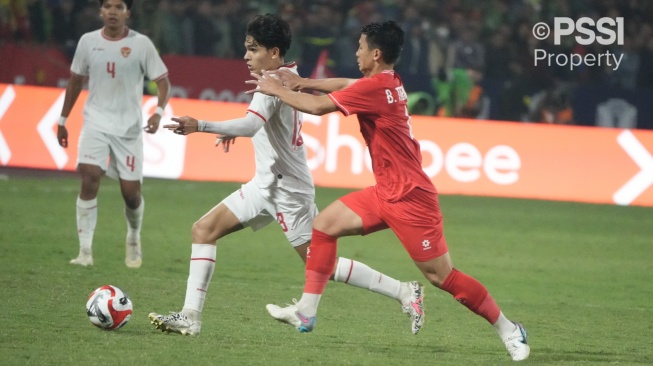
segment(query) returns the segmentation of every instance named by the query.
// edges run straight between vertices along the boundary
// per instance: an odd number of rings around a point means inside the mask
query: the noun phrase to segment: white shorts
[[[143,181],[143,146],[142,137],[132,138],[121,137],[104,133],[88,128],[82,128],[79,139],[77,165],[82,164],[89,164],[98,166],[103,169],[110,178],[119,179],[130,181]]]
[[[227,197],[221,202],[235,215],[243,226],[251,227],[254,232],[264,227],[272,221],[278,222],[291,245],[295,247],[310,241],[312,234],[312,223],[318,211],[314,201],[314,195],[302,193],[292,193],[278,188],[260,189],[252,180]]]

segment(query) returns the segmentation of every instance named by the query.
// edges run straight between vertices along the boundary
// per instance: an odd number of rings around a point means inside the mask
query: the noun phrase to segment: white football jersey
[[[255,114],[264,121],[264,126],[252,137],[255,153],[256,172],[253,180],[259,188],[281,187],[292,192],[298,192],[314,194],[314,183],[307,162],[306,150],[301,133],[303,114],[283,103],[279,98],[255,92],[253,99],[246,112]],[[297,74],[297,68],[295,62],[283,66]]]
[[[123,38],[108,40],[101,29],[83,35],[80,39],[70,68],[74,74],[89,77],[89,94],[83,111],[85,128],[91,128],[109,134],[125,137],[138,137],[142,130],[142,105],[144,76],[151,80],[156,81],[166,76],[168,71],[152,42],[149,38],[128,28]]]

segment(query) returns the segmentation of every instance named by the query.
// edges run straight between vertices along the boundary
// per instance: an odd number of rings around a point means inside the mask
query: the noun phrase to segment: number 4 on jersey
[[[107,73],[111,74],[113,79],[114,77],[115,79],[115,62],[107,62]]]

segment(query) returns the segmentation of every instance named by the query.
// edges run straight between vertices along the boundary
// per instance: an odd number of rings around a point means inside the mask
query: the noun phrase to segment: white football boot
[[[201,328],[201,321],[194,321],[190,319],[184,314],[181,312],[172,312],[167,316],[155,313],[150,313],[148,316],[151,322],[155,327],[155,328],[164,332],[169,332],[192,336],[199,335]]]
[[[401,301],[403,313],[407,314],[411,320],[411,330],[413,334],[417,334],[420,330],[424,322],[424,307],[423,309],[424,286],[420,283],[416,281],[411,281],[413,282],[402,283],[401,286],[408,286],[411,295],[402,301]]]
[[[79,252],[78,257],[75,258],[69,261],[70,264],[79,265],[84,267],[91,266],[93,265],[93,261],[92,252],[90,249],[81,249],[81,247]]]
[[[530,352],[530,348],[527,342],[527,333],[524,327],[519,323],[514,323],[517,328],[510,336],[503,340],[506,347],[513,361],[520,361],[524,360],[528,358]]]
[[[125,265],[130,268],[140,268],[142,264],[142,258],[141,245],[140,241],[134,241],[126,240],[126,248]]]
[[[270,315],[277,320],[293,326],[300,332],[311,332],[316,324],[316,316],[308,317],[300,313],[296,305],[289,305],[283,308],[273,304],[269,304],[265,306]],[[296,299],[292,301],[296,304]]]

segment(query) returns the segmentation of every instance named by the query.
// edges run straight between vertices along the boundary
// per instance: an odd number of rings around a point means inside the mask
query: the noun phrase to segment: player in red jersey
[[[518,323],[513,323],[505,317],[487,290],[479,281],[453,267],[444,236],[442,220],[436,188],[422,169],[420,146],[412,134],[409,114],[406,107],[407,97],[400,78],[393,70],[403,45],[404,33],[396,23],[390,22],[372,23],[363,27],[356,54],[359,67],[364,77],[360,79],[328,79],[316,80],[304,79],[284,73],[251,74],[255,79],[248,82],[257,86],[250,93],[258,92],[276,96],[297,110],[317,115],[338,111],[346,115],[357,114],[361,132],[369,148],[376,185],[347,195],[332,203],[316,217],[313,223],[313,233],[306,268],[306,281],[302,298],[296,304],[285,307],[267,305],[268,312],[275,318],[292,325],[304,332],[311,331],[315,325],[318,303],[335,265],[337,239],[344,236],[366,235],[389,227],[393,230],[425,277],[435,286],[453,295],[456,300],[492,324],[503,341],[513,360],[517,361],[526,359],[530,352],[525,329]],[[296,89],[311,89],[329,93],[321,96],[297,93]]]

